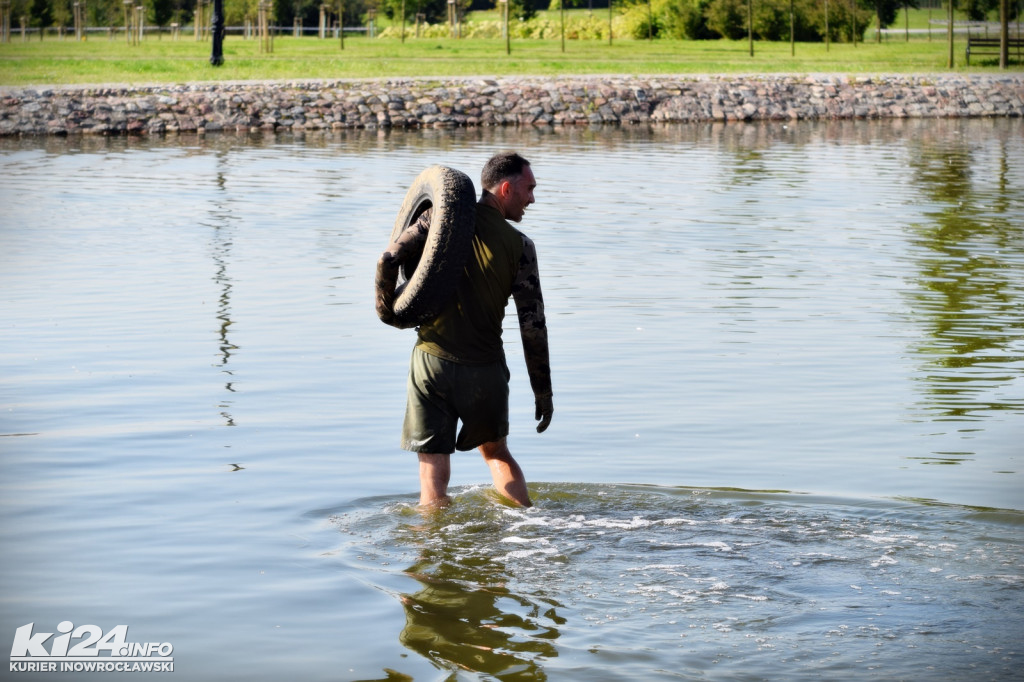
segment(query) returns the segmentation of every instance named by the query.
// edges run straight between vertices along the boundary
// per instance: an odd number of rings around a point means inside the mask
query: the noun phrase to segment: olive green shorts
[[[488,364],[463,364],[443,359],[414,348],[410,364],[407,403],[402,435],[402,448],[421,453],[449,454],[457,450],[464,451],[471,450],[484,443],[499,441],[507,436],[509,431],[509,372],[504,361]],[[457,424],[460,420],[462,424],[456,437]]]

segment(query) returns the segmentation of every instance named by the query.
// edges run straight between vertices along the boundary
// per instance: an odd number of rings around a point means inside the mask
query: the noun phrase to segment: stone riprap
[[[0,88],[0,135],[132,134],[203,133],[218,131],[256,131],[528,125],[622,124],[721,121],[882,118],[1024,117],[1024,73],[991,75],[793,76],[680,76],[624,77],[596,76],[248,82],[139,86],[72,86]]]

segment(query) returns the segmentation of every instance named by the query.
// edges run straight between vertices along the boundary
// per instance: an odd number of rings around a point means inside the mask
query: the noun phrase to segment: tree
[[[708,6],[705,13],[707,27],[722,37],[738,40],[747,36],[747,3],[751,0],[713,0]]]
[[[174,0],[149,0],[150,14],[150,20],[158,26],[166,26],[173,21],[176,9],[176,4]]]
[[[862,34],[871,16],[871,11],[859,8],[854,9],[849,2],[841,0],[832,0],[828,6],[828,17],[826,22],[825,3],[817,3],[810,12],[810,20],[823,41],[825,37],[826,25],[827,24],[829,42],[848,42],[851,38],[851,29],[855,18],[858,29],[858,33]]]
[[[705,29],[720,36],[736,40],[747,38],[747,22],[748,0],[709,0],[703,15],[706,21]],[[763,40],[788,40],[790,36],[790,0],[753,0],[753,36]],[[795,39],[803,42],[824,40],[826,23],[824,3],[817,0],[793,0]],[[850,40],[853,20],[861,33],[871,15],[868,9],[856,9],[856,16],[850,2],[830,2],[828,24],[829,39],[834,42]]]
[[[535,5],[535,0],[509,0],[510,3],[509,8],[510,17],[518,18],[522,21],[528,21],[537,15],[537,9]]]
[[[300,19],[304,25],[315,24],[318,20],[320,0],[281,0],[274,3],[274,10],[277,22],[281,25],[288,26],[292,26],[296,18]]]
[[[879,30],[877,34],[879,42],[881,41],[881,29],[888,27],[895,21],[898,12],[901,7],[913,7],[917,8],[919,4],[918,0],[867,0],[864,4],[872,9],[877,17]]]
[[[998,8],[998,0],[958,0],[957,4],[957,8],[965,12],[968,18],[972,21],[982,21],[986,19],[989,13]]]
[[[717,37],[713,31],[708,27],[705,13],[712,0],[676,0],[661,4],[656,4],[661,10],[664,33],[667,37],[679,39],[708,39]]]
[[[790,40],[790,0],[757,0],[754,4],[754,33],[759,39],[773,41]],[[823,39],[823,31],[818,30],[812,16],[814,7],[813,0],[794,0],[794,29],[795,39],[802,42],[819,41]]]
[[[442,23],[447,21],[447,0],[405,0],[405,17],[408,22],[414,22],[417,13],[424,13],[427,23]],[[403,4],[402,0],[380,0],[379,9],[388,17],[399,21],[401,17]],[[460,2],[460,6],[464,3]]]
[[[52,8],[53,21],[53,25],[62,27],[66,27],[73,22],[73,14],[67,0],[53,0]]]
[[[53,16],[48,0],[33,0],[29,6],[28,11],[30,18],[30,25],[37,26],[41,30],[53,24]]]

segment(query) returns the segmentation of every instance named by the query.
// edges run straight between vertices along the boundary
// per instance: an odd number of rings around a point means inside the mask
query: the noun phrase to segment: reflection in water
[[[545,680],[542,661],[558,655],[553,643],[560,635],[557,627],[565,622],[556,612],[557,602],[537,595],[521,596],[508,585],[512,580],[501,558],[489,555],[485,549],[501,529],[496,519],[472,518],[474,510],[467,508],[460,513],[453,510],[398,529],[396,541],[416,546],[419,556],[404,572],[422,586],[416,592],[401,594],[400,599],[405,609],[406,623],[399,637],[402,644],[429,660],[441,670],[467,670],[493,675],[502,680]]]
[[[723,679],[858,679],[866,676],[889,679],[1012,679],[1019,665],[1020,599],[1024,586],[1021,512],[872,500],[863,501],[755,491],[541,483],[530,490],[538,505],[528,511],[503,507],[480,489],[455,490],[455,505],[422,522],[412,506],[386,497],[362,500],[330,519],[343,538],[342,562],[361,569],[373,584],[394,593],[406,611],[398,641],[455,679],[544,680],[611,680],[703,678],[713,669]],[[418,590],[398,592],[381,572],[415,579]],[[402,679],[395,665],[389,665],[389,679]]]
[[[228,334],[232,321],[230,316],[231,304],[232,279],[228,273],[228,265],[230,261],[232,242],[228,227],[233,217],[226,205],[226,195],[227,173],[225,167],[227,160],[227,153],[221,150],[217,155],[218,170],[216,177],[217,192],[213,198],[214,206],[210,212],[214,234],[212,241],[212,256],[216,266],[214,280],[220,289],[217,310],[220,360],[217,365],[228,378],[224,388],[230,393],[235,393],[233,382],[234,372],[227,367],[232,354],[238,347],[231,342]],[[233,401],[226,398],[218,405],[227,426],[235,426],[235,421],[230,411]]]
[[[346,154],[368,159],[413,150],[428,152],[432,161],[478,146],[488,150],[505,147],[552,151],[556,154],[604,152],[635,154],[637,145],[713,149],[741,156],[754,151],[768,152],[782,144],[803,148],[826,144],[868,146],[883,141],[902,145],[904,140],[949,138],[966,124],[983,136],[996,135],[1011,137],[1019,133],[1020,121],[1001,119],[944,120],[924,119],[884,120],[879,121],[840,120],[811,122],[705,123],[682,125],[593,126],[556,128],[489,127],[408,131],[399,129],[267,132],[201,136],[184,134],[157,138],[128,136],[0,137],[0,152],[41,149],[51,155],[108,153],[132,150],[174,149],[188,156],[262,151],[277,154],[290,147],[333,153],[342,148]],[[274,181],[287,183],[287,178],[275,177]]]
[[[978,421],[1007,410],[1024,411],[1024,398],[1013,389],[1024,371],[1024,308],[1024,217],[1020,187],[1012,187],[1009,178],[1008,141],[1004,136],[983,144],[965,135],[947,135],[935,140],[926,136],[908,145],[916,185],[934,207],[925,213],[929,221],[912,227],[918,287],[909,294],[917,322],[925,328],[927,335],[915,351],[924,362],[921,382],[928,397],[925,407],[936,421]],[[948,453],[947,461],[954,461],[958,453]]]

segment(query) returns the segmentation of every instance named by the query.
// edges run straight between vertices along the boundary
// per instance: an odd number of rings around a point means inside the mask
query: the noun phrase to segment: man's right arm
[[[432,211],[428,209],[393,242],[387,248],[378,261],[375,280],[376,308],[379,319],[388,324],[394,324],[394,298],[398,275],[401,265],[416,254],[422,253],[429,229]]]
[[[535,245],[523,234],[523,250],[519,264],[519,268],[512,292],[517,310],[527,370],[535,397],[536,419],[540,421],[537,428],[538,432],[543,432],[550,422],[553,412],[552,388],[548,344],[548,334]]]

